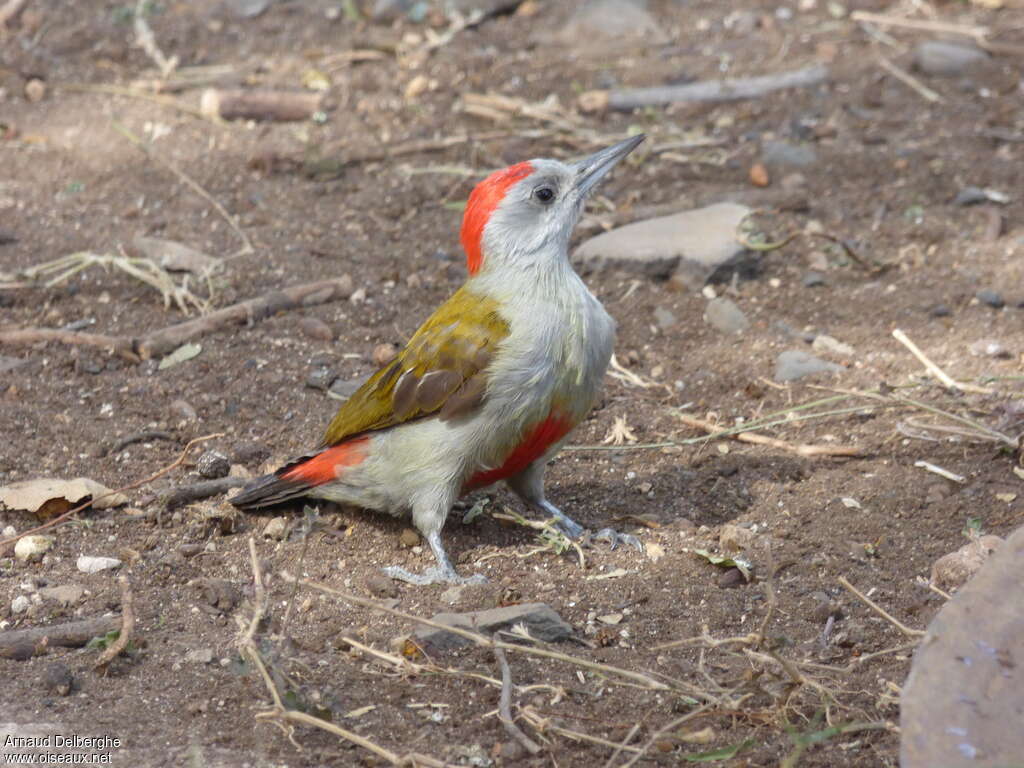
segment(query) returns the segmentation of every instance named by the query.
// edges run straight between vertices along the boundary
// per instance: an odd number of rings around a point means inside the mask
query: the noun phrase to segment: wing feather
[[[339,409],[326,432],[323,445],[334,445],[365,433],[390,427],[409,421],[437,415],[444,420],[453,420],[472,413],[485,400],[488,371],[497,347],[509,332],[508,323],[501,317],[496,301],[475,294],[464,286],[437,310],[417,331],[395,361],[383,367],[367,380]]]

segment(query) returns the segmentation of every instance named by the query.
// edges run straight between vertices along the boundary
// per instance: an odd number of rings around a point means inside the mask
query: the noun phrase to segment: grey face
[[[552,159],[539,159],[531,161],[533,172],[510,190],[487,229],[486,239],[491,246],[488,250],[493,253],[504,253],[511,257],[514,253],[535,252],[554,246],[560,251],[564,251],[581,212],[587,195],[610,170],[646,137],[639,135],[601,150],[576,162],[566,164]]]

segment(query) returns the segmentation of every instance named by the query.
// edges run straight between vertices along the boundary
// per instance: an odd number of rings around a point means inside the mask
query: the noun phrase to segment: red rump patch
[[[366,457],[366,447],[370,437],[360,437],[326,449],[282,473],[281,478],[288,481],[299,482],[312,486],[316,486],[332,482],[338,478],[338,470],[360,464]]]
[[[547,419],[537,425],[524,436],[521,443],[515,448],[500,467],[476,473],[466,483],[466,489],[483,487],[515,475],[524,470],[535,461],[543,456],[551,445],[562,439],[574,426],[566,417],[557,415],[549,415]]]
[[[483,231],[493,212],[501,202],[509,188],[517,182],[532,173],[533,168],[530,162],[522,162],[491,174],[474,188],[467,202],[461,230],[461,239],[467,258],[467,269],[471,276],[477,273],[483,261],[482,244]]]

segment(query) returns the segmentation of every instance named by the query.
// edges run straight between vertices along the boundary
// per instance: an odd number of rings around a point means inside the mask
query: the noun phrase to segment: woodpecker
[[[607,173],[645,138],[640,134],[572,163],[537,158],[494,172],[475,187],[468,200],[460,232],[469,276],[464,284],[423,323],[394,361],[381,367],[338,409],[318,449],[290,462],[273,473],[254,480],[229,501],[238,508],[255,509],[302,497],[324,499],[397,515],[408,514],[430,546],[438,564],[417,575],[395,565],[384,570],[390,577],[415,584],[483,582],[483,575],[461,577],[450,562],[441,540],[441,531],[454,502],[464,494],[502,481],[529,505],[550,516],[569,537],[580,538],[585,530],[545,498],[544,468],[592,408],[613,350],[615,323],[570,265],[569,241],[588,194]],[[606,529],[597,534],[612,540],[639,541]]]

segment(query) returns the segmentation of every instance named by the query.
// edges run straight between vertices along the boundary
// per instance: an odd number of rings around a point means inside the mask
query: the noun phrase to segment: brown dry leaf
[[[59,507],[54,500],[63,500],[72,505],[79,503],[87,497],[91,497],[96,500],[93,506],[98,509],[103,509],[127,504],[128,498],[123,493],[114,493],[107,487],[88,478],[81,477],[70,480],[55,478],[40,478],[11,484],[0,488],[0,503],[13,510],[24,510],[38,514],[44,512],[50,514]]]
[[[43,503],[34,513],[36,518],[40,523],[44,523],[65,513],[72,508],[73,504],[65,498],[52,498]]]
[[[188,272],[201,275],[213,272],[220,264],[220,260],[178,242],[159,238],[140,236],[134,238],[132,244],[133,248],[165,270],[179,272]]]

